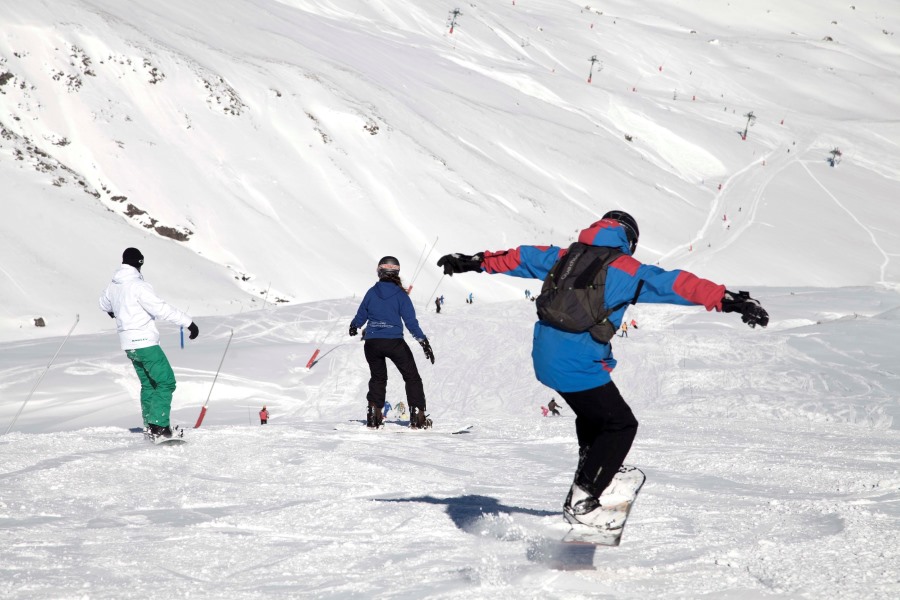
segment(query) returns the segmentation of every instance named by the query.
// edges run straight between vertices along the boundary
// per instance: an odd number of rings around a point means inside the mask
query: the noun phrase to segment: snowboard
[[[154,445],[161,446],[172,446],[186,444],[187,442],[186,440],[180,437],[175,437],[174,434],[172,438],[157,437],[157,438],[151,440]]]
[[[645,474],[636,467],[623,465],[616,474],[611,483],[600,497],[602,509],[604,513],[604,524],[598,527],[579,523],[571,523],[571,529],[563,538],[564,543],[610,546],[619,546],[629,514],[638,494],[646,479]]]
[[[366,421],[361,419],[353,419],[345,423],[340,423],[335,426],[335,430],[344,431],[359,431],[382,432],[407,433],[444,434],[457,435],[470,433],[475,425],[471,424],[458,427],[433,427],[426,429],[411,429],[409,426],[409,421],[393,420],[383,422],[382,427],[375,429],[366,427]]]
[[[179,445],[187,443],[183,436],[184,432],[183,428],[176,426],[172,428],[173,432],[173,436],[169,438],[158,436],[151,436],[146,429],[131,428],[130,431],[143,433],[144,438],[156,445]]]

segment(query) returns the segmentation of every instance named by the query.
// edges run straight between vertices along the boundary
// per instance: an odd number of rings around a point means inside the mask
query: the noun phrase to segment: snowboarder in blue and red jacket
[[[429,428],[432,422],[425,416],[426,404],[423,383],[410,348],[403,339],[403,324],[421,345],[427,359],[434,363],[434,355],[429,342],[417,321],[415,310],[399,276],[400,263],[394,256],[386,256],[380,260],[377,268],[378,282],[367,291],[349,328],[349,335],[355,336],[359,328],[368,323],[365,333],[364,353],[370,369],[369,390],[367,396],[367,426],[377,428],[382,426],[388,376],[386,359],[390,359],[400,372],[404,380],[410,415],[410,428]]]
[[[600,497],[625,460],[636,434],[638,422],[610,377],[616,363],[610,344],[597,341],[590,333],[565,331],[539,319],[534,328],[532,358],[537,379],[560,394],[576,414],[576,429],[579,445],[579,459],[574,480],[564,504],[564,515],[568,521],[594,525],[591,512],[599,516]],[[627,212],[613,210],[579,234],[578,242],[592,246],[613,248],[623,252],[606,269],[604,311],[619,307],[607,316],[615,331],[621,325],[627,305],[638,302],[704,306],[708,311],[739,312],[750,327],[768,325],[768,314],[747,292],[735,293],[727,291],[725,287],[681,270],[668,271],[656,266],[643,264],[632,257],[640,237],[637,222]],[[451,254],[441,257],[437,263],[446,273],[482,272],[543,280],[568,249],[555,246],[524,245],[510,250],[494,252],[486,251],[473,255]]]

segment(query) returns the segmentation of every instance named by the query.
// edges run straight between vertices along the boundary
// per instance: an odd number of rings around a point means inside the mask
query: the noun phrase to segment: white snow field
[[[553,394],[533,379],[529,357],[533,304],[525,300],[485,304],[448,303],[442,313],[419,311],[437,357],[433,366],[415,348],[435,429],[411,432],[334,430],[364,415],[368,373],[360,342],[344,331],[357,305],[351,298],[198,320],[202,336],[179,349],[177,329],[162,329],[178,381],[173,420],[188,426],[184,447],[156,447],[128,429],[140,425],[136,379],[112,332],[70,338],[11,433],[0,437],[0,523],[4,540],[0,593],[5,598],[143,597],[492,598],[702,597],[891,598],[900,593],[900,445],[896,292],[861,287],[836,290],[760,288],[758,296],[775,317],[767,330],[750,330],[736,317],[695,309],[639,305],[630,309],[640,328],[613,342],[621,363],[614,376],[642,424],[628,462],[641,466],[648,477],[618,548],[563,547],[561,507],[577,457],[572,412],[544,419],[539,410]],[[2,348],[0,423],[8,423],[61,340],[7,343]],[[388,400],[403,400],[402,380],[392,369]],[[210,387],[231,329],[235,334],[215,387]],[[208,411],[200,429],[190,429],[208,396]],[[265,403],[273,416],[260,427],[256,413]],[[322,357],[310,370],[304,366],[317,347]],[[449,431],[474,423],[471,433],[450,436]]]
[[[900,598],[900,147],[900,2],[787,1],[510,0],[454,4],[433,0],[0,0],[0,598],[63,598],[833,598]],[[535,382],[530,356],[534,306],[523,295],[541,282],[474,274],[442,278],[436,257],[534,244],[564,245],[613,207],[630,211],[641,225],[637,260],[695,273],[758,297],[773,319],[767,329],[749,329],[736,315],[640,304],[628,310],[640,327],[613,343],[620,363],[613,376],[641,423],[629,460],[648,474],[619,548],[564,547],[561,508],[578,455],[572,414],[540,416],[554,392]],[[395,255],[437,359],[431,366],[411,340],[425,383],[433,432],[346,431],[352,419],[363,419],[368,376],[361,345],[346,329],[382,255]],[[97,298],[130,245],[143,250],[145,275],[162,298],[193,315],[201,335],[180,349],[178,329],[159,324],[178,381],[172,416],[187,429],[185,446],[157,448],[129,429],[141,426],[137,379]],[[389,400],[404,400],[399,374],[392,370]],[[255,415],[265,403],[273,415],[264,428]],[[209,410],[200,429],[192,428],[206,399]],[[432,301],[441,293],[448,300],[439,316]],[[77,314],[80,321],[51,365]]]

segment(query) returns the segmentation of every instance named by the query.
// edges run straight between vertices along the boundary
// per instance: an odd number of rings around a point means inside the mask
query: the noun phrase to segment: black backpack
[[[615,248],[594,246],[576,242],[571,245],[566,253],[552,268],[544,281],[541,292],[536,301],[537,314],[540,320],[558,329],[574,333],[589,332],[593,339],[601,343],[608,343],[616,333],[616,327],[608,320],[608,316],[625,305],[636,303],[644,280],[639,282],[634,298],[609,309],[605,309],[605,283],[608,265],[624,253]]]

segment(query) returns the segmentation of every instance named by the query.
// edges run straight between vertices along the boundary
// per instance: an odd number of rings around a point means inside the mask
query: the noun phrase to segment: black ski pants
[[[367,339],[364,343],[364,353],[370,369],[369,389],[366,400],[373,403],[382,410],[385,403],[388,374],[386,359],[390,360],[400,372],[404,380],[407,399],[407,405],[411,408],[415,407],[425,411],[426,407],[423,383],[418,371],[414,357],[408,345],[402,338],[388,339]]]
[[[577,483],[598,496],[610,483],[627,456],[637,431],[638,422],[614,383],[610,382],[602,386],[578,392],[559,392],[576,416],[576,432],[580,449],[579,454],[580,458],[575,477]]]

